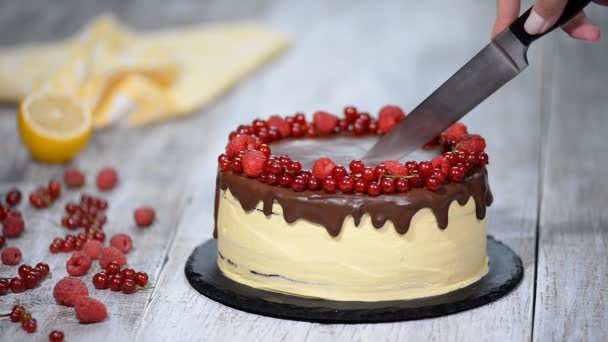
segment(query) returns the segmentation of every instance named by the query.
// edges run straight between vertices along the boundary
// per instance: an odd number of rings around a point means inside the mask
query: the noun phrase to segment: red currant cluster
[[[31,205],[39,209],[47,207],[60,197],[61,193],[61,184],[56,181],[50,181],[47,187],[41,187],[37,189],[29,195],[29,200]]]
[[[49,247],[49,250],[54,254],[64,252],[81,251],[85,243],[89,240],[97,240],[103,243],[106,237],[105,233],[101,231],[90,230],[85,233],[80,233],[76,235],[68,234],[63,238],[55,238]]]
[[[137,272],[131,268],[125,268],[121,270],[120,263],[113,261],[108,263],[105,269],[105,272],[100,272],[95,274],[92,279],[94,287],[99,290],[109,289],[116,292],[121,291],[125,294],[132,294],[138,289],[145,289],[149,279],[147,273],[143,272]]]
[[[40,262],[34,267],[24,264],[19,267],[18,270],[19,277],[14,277],[10,279],[4,278],[0,278],[0,295],[6,295],[9,291],[13,293],[21,293],[28,289],[32,289],[36,287],[50,274],[50,267],[45,263]]]
[[[226,153],[219,156],[218,160],[220,171],[231,171],[237,174],[243,173],[252,178],[256,178],[269,185],[290,188],[297,192],[308,190],[317,191],[367,194],[371,196],[405,192],[412,188],[425,188],[430,191],[438,191],[445,182],[459,183],[467,176],[468,172],[480,169],[488,163],[488,155],[484,152],[486,145],[485,141],[481,136],[468,134],[466,126],[458,123],[451,127],[436,138],[426,144],[424,148],[432,148],[438,145],[443,149],[444,153],[430,161],[410,161],[404,164],[393,160],[385,161],[374,167],[367,167],[361,161],[353,160],[349,166],[350,171],[327,158],[317,160],[312,170],[303,170],[300,163],[291,159],[287,156],[274,156],[267,143],[283,138],[304,136],[294,134],[293,127],[305,127],[307,132],[312,126],[315,134],[307,134],[310,138],[319,134],[337,134],[341,132],[352,132],[356,135],[369,134],[384,134],[396,126],[405,116],[402,110],[395,106],[386,106],[380,110],[378,121],[373,120],[368,113],[359,113],[355,107],[345,107],[343,119],[324,112],[314,113],[314,123],[307,123],[303,113],[284,119],[277,116],[271,117],[268,121],[256,120],[249,126],[241,126],[230,134],[230,140],[226,148]]]
[[[22,329],[29,333],[34,333],[37,328],[37,324],[36,320],[32,316],[23,306],[19,305],[15,305],[12,309],[11,313],[8,315],[11,321],[16,323],[21,322]]]
[[[108,204],[106,200],[85,194],[83,194],[79,204],[72,202],[66,204],[65,209],[67,216],[63,217],[61,221],[62,226],[71,229],[84,228],[88,230],[102,230],[107,218],[104,212],[108,208]]]

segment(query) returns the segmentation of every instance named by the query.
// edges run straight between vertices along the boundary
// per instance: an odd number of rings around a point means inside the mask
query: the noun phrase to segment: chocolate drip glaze
[[[245,211],[254,210],[259,202],[263,201],[263,213],[271,216],[273,203],[277,203],[282,207],[284,219],[291,223],[301,218],[324,226],[330,235],[335,237],[339,235],[346,217],[350,215],[354,218],[355,224],[359,224],[363,215],[367,213],[371,216],[372,223],[375,228],[380,228],[389,220],[393,223],[397,231],[401,234],[407,233],[413,216],[422,208],[430,208],[434,214],[440,228],[445,229],[448,225],[449,206],[455,200],[461,205],[465,205],[472,196],[476,206],[476,215],[478,219],[484,219],[487,206],[491,204],[493,198],[487,182],[487,172],[484,168],[466,178],[461,184],[447,183],[438,192],[431,192],[425,189],[413,189],[405,193],[374,197],[358,194],[326,193],[322,191],[312,191],[296,192],[292,190],[268,185],[241,175],[224,172],[218,173],[218,184],[216,191],[215,215],[217,223],[217,211],[219,203],[219,191],[228,189],[238,200]],[[217,238],[217,226],[213,236]]]

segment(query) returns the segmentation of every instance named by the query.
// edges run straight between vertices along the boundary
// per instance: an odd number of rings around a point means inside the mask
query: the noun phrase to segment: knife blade
[[[361,159],[367,163],[378,163],[385,160],[399,160],[435,137],[456,122],[491,95],[519,74],[528,66],[527,51],[530,44],[537,39],[570,20],[588,4],[591,0],[571,0],[567,4],[561,17],[548,31],[539,35],[529,35],[523,27],[525,21],[530,14],[531,8],[521,16],[507,29],[501,33],[411,112],[405,119],[379,140]]]

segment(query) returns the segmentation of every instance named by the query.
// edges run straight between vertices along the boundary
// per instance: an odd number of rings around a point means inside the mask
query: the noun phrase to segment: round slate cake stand
[[[213,300],[239,310],[277,318],[322,323],[369,323],[403,321],[437,317],[476,308],[497,300],[511,292],[520,282],[523,276],[522,260],[509,247],[489,236],[487,247],[490,264],[489,273],[478,281],[466,287],[446,294],[418,299],[371,302],[349,301],[335,301],[300,297],[257,289],[236,282],[224,276],[217,266],[217,240],[209,240],[197,247],[190,256],[185,267],[186,277],[194,289]]]

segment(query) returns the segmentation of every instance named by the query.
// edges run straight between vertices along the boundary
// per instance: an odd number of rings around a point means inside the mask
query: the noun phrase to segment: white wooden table
[[[66,254],[50,255],[47,247],[54,236],[63,236],[68,232],[55,226],[61,216],[62,204],[40,212],[22,203],[27,225],[26,235],[9,243],[25,249],[24,263],[46,261],[52,265],[53,278],[31,292],[0,297],[0,312],[7,312],[17,299],[31,310],[38,321],[38,332],[30,336],[6,319],[0,321],[0,341],[45,340],[52,329],[64,330],[67,341],[352,341],[473,340],[524,341],[579,340],[606,341],[608,337],[608,215],[604,209],[608,192],[606,148],[608,125],[608,43],[593,45],[569,39],[559,32],[531,47],[529,69],[470,114],[464,121],[489,140],[490,177],[496,201],[488,213],[490,233],[513,248],[523,259],[526,274],[520,286],[505,298],[481,308],[441,318],[399,323],[365,325],[328,325],[279,320],[233,310],[201,296],[188,285],[182,268],[194,247],[212,236],[212,207],[216,159],[231,129],[258,116],[322,109],[337,111],[349,103],[373,111],[390,102],[411,109],[487,42],[495,10],[493,1],[383,1],[288,1],[270,0],[248,1],[143,1],[28,1],[0,0],[0,45],[65,38],[101,11],[112,11],[128,23],[144,30],[203,22],[244,19],[265,23],[292,34],[292,47],[271,65],[261,69],[216,103],[189,118],[138,129],[114,128],[96,133],[87,150],[73,163],[91,174],[106,164],[119,168],[121,185],[107,197],[110,202],[108,233],[127,232],[134,237],[135,249],[128,257],[132,267],[149,272],[155,290],[127,296],[109,291],[96,291],[85,276],[93,296],[108,304],[110,319],[95,325],[79,325],[70,309],[56,305],[51,294],[54,283],[65,275]],[[0,193],[16,185],[25,193],[53,178],[60,178],[64,167],[44,165],[32,161],[18,140],[14,107],[0,106]],[[146,232],[133,227],[131,215],[134,206],[149,204],[158,210],[158,223]],[[608,35],[608,11],[595,7],[588,12]],[[0,264],[0,275],[16,273],[15,269]],[[60,203],[77,197],[77,192],[67,192]]]

